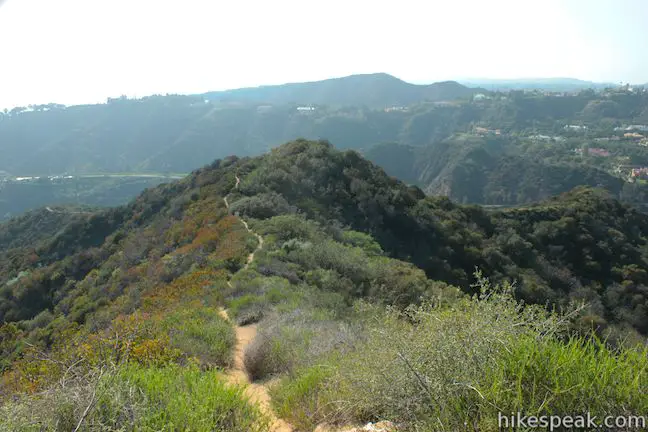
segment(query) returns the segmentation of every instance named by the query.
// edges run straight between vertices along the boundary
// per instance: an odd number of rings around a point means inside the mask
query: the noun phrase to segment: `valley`
[[[17,216],[24,212],[49,205],[56,206],[106,207],[124,204],[148,187],[156,186],[160,184],[182,178],[181,174],[121,173],[108,173],[104,174],[32,176],[12,176],[8,175],[0,176],[0,221],[7,220],[13,216]]]
[[[126,202],[147,187],[182,176],[212,160],[232,155],[257,156],[295,138],[327,139],[340,149],[355,149],[403,181],[420,186],[427,194],[447,196],[459,203],[487,205],[517,205],[535,202],[567,191],[579,185],[605,188],[618,198],[643,208],[647,202],[645,173],[648,169],[648,149],[645,145],[648,125],[648,94],[641,88],[615,87],[566,91],[472,89],[456,83],[439,83],[428,86],[415,86],[384,74],[368,74],[318,82],[188,96],[174,95],[112,99],[104,104],[66,107],[58,105],[18,109],[0,115],[0,141],[5,155],[0,163],[0,179],[14,178],[4,185],[2,218],[39,206],[58,204],[95,205],[118,205]],[[68,175],[54,175],[50,173],[74,173],[80,185],[73,188]],[[44,185],[46,177],[54,186],[50,192]]]

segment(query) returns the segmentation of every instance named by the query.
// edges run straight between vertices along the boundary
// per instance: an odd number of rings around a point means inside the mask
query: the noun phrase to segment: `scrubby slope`
[[[569,191],[578,186],[602,187],[617,197],[622,197],[635,201],[640,194],[621,194],[629,187],[624,180],[592,164],[571,157],[568,152],[574,153],[555,144],[547,148],[523,150],[521,141],[504,138],[453,137],[422,147],[393,144],[384,144],[371,147],[363,153],[368,159],[384,168],[386,172],[408,183],[418,185],[430,196],[448,196],[454,201],[466,204],[507,205],[521,205],[540,201]]]
[[[527,210],[490,213],[476,207],[455,205],[445,198],[426,198],[418,188],[405,186],[353,152],[337,152],[329,144],[298,141],[281,147],[261,158],[251,159],[240,167],[246,175],[239,192],[246,197],[238,203],[241,213],[254,217],[267,217],[275,212],[300,211],[313,219],[336,220],[344,226],[371,234],[390,255],[414,263],[424,270],[430,278],[443,280],[470,290],[471,275],[475,267],[482,268],[498,280],[508,278],[518,280],[518,294],[527,301],[567,303],[573,298],[596,299],[595,316],[612,323],[629,321],[622,316],[638,315],[633,327],[644,331],[643,307],[623,299],[627,294],[609,296],[621,286],[641,292],[644,283],[640,278],[628,279],[630,268],[647,269],[645,235],[648,225],[648,217],[602,193],[582,188]],[[574,242],[579,245],[579,256],[569,253]],[[553,231],[549,238],[543,231],[548,229]],[[514,213],[521,221],[511,221]]]
[[[9,430],[31,430],[24,419],[35,419],[47,430],[78,424],[81,430],[158,430],[172,423],[182,430],[267,430],[267,419],[257,406],[245,400],[245,390],[227,385],[225,370],[232,366],[236,337],[232,324],[221,317],[222,306],[239,326],[258,322],[259,333],[245,353],[245,368],[253,381],[282,377],[280,384],[268,383],[277,413],[302,429],[316,426],[313,422],[359,423],[388,417],[413,430],[440,421],[444,429],[457,429],[457,419],[474,418],[483,430],[491,430],[496,414],[491,403],[510,409],[569,413],[587,403],[598,413],[617,407],[638,412],[648,407],[646,397],[627,399],[646,383],[645,353],[626,347],[615,353],[603,345],[584,345],[584,338],[563,344],[573,329],[592,338],[591,327],[604,335],[634,335],[644,331],[647,218],[599,192],[585,189],[529,209],[490,213],[431,197],[392,178],[354,152],[338,152],[329,143],[298,140],[257,158],[219,160],[178,182],[148,190],[127,206],[74,218],[51,238],[34,236],[34,257],[25,253],[4,259],[0,281],[1,344],[3,413],[0,425]],[[587,299],[589,308],[561,319],[538,308],[520,308],[508,290],[492,297],[489,282],[472,276],[476,266],[495,282],[519,279],[516,297],[538,303],[552,302],[567,307],[572,299]],[[446,395],[431,405],[411,391],[421,375],[429,378],[426,393]],[[615,372],[618,379],[601,399],[593,365],[606,375]],[[539,368],[547,355],[570,366],[560,371]],[[25,244],[8,234],[2,242],[22,252]],[[550,403],[540,403],[539,395],[519,390],[543,387]],[[383,365],[361,360],[377,352],[385,354]],[[403,382],[381,384],[381,376],[403,376]],[[481,298],[467,299],[461,292],[481,293]],[[467,385],[453,388],[456,379]],[[447,407],[442,413],[428,407]],[[474,388],[485,397],[475,399]]]

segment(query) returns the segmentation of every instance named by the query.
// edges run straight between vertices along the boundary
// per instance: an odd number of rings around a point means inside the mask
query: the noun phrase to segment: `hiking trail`
[[[251,402],[257,404],[261,410],[270,420],[269,432],[293,432],[293,427],[282,419],[277,418],[270,406],[270,396],[268,390],[268,383],[255,383],[251,381],[245,367],[244,357],[246,347],[253,341],[257,334],[257,325],[253,324],[244,326],[239,326],[234,323],[236,339],[233,367],[226,372],[226,377],[229,382],[234,384],[246,386],[245,394],[248,396]],[[246,221],[237,216],[248,232],[254,235],[258,239],[258,244],[255,250],[249,254],[244,269],[247,269],[254,260],[256,252],[262,249],[264,244],[264,240],[262,236],[252,230]],[[220,315],[226,320],[231,321],[226,309],[220,309]],[[236,179],[235,189],[239,189],[240,181],[239,175],[235,175]],[[230,209],[227,196],[223,198],[226,208]],[[232,285],[228,279],[227,284],[231,289]]]

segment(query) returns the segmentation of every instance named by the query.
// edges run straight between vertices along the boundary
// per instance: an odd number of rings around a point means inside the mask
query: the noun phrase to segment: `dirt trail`
[[[247,261],[243,269],[247,269],[249,266],[253,261],[255,257],[256,252],[257,252],[263,248],[264,241],[263,237],[256,233],[251,230],[248,225],[244,220],[240,219],[243,224],[249,233],[253,234],[257,239],[258,243],[256,250],[249,254]]]
[[[251,325],[243,326],[235,325],[236,342],[233,367],[227,371],[226,376],[229,382],[240,385],[246,385],[246,394],[252,402],[258,404],[262,412],[270,418],[270,432],[291,432],[294,430],[292,426],[275,416],[270,405],[270,397],[267,383],[254,383],[250,381],[249,376],[245,368],[244,357],[246,347],[253,341],[257,334],[257,327],[255,323]],[[244,219],[239,218],[246,230],[257,238],[258,244],[255,250],[248,257],[244,269],[247,269],[254,259],[256,254],[263,246],[264,242],[263,237],[258,234],[249,228],[248,224]],[[227,310],[221,309],[220,314],[223,318],[230,320]],[[239,188],[240,179],[237,175],[235,188]],[[226,207],[229,208],[229,203],[226,196],[224,200]],[[232,287],[231,283],[228,279],[227,285]]]
[[[235,326],[236,338],[236,343],[233,367],[226,374],[226,378],[230,383],[240,385],[247,385],[245,394],[249,397],[251,402],[256,403],[260,408],[262,412],[270,418],[270,432],[293,432],[293,427],[283,420],[276,417],[270,406],[270,396],[268,392],[268,384],[264,383],[255,383],[251,382],[245,368],[244,359],[245,348],[256,337],[257,331],[257,325]],[[229,317],[226,310],[221,310],[220,313],[222,317],[229,320]]]
[[[256,238],[258,242],[256,249],[251,253],[248,256],[244,269],[247,269],[253,261],[255,257],[255,253],[259,251],[259,250],[263,248],[264,241],[263,237],[256,233],[251,229],[246,221],[241,218],[239,219],[249,233],[253,234]],[[241,181],[237,174],[235,176],[236,180],[235,189],[238,189]],[[230,205],[228,199],[228,195],[223,198],[226,208],[229,209]]]

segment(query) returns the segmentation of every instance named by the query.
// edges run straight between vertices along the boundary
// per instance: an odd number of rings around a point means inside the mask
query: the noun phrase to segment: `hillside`
[[[403,172],[413,178],[398,177],[419,185],[431,194],[445,194],[460,202],[502,205],[530,202],[567,191],[575,185],[603,186],[626,201],[645,205],[648,198],[641,181],[629,183],[632,168],[648,167],[648,149],[642,129],[648,128],[648,93],[623,89],[599,91],[588,90],[572,95],[517,91],[481,94],[473,99],[376,107],[316,105],[313,110],[300,110],[299,104],[273,104],[238,101],[208,101],[202,96],[151,96],[140,100],[112,99],[106,104],[66,107],[54,104],[21,108],[0,114],[0,145],[3,153],[0,168],[0,215],[15,214],[34,207],[59,204],[114,205],[123,203],[156,182],[150,177],[136,179],[136,175],[164,176],[189,172],[212,160],[230,155],[255,156],[285,142],[302,137],[309,139],[328,139],[341,149],[358,149],[371,156],[372,146],[388,143],[415,147],[417,166],[394,167],[394,159],[384,165],[390,173]],[[64,178],[123,172],[125,176],[118,184],[116,178],[98,185],[99,179],[88,179],[79,186],[60,180],[60,184],[25,184],[17,180],[32,177]],[[349,77],[369,84],[351,86],[375,95],[374,82],[387,82],[396,93],[406,95],[412,85],[381,75]],[[590,147],[598,153],[581,158]],[[512,166],[522,166],[526,169],[506,171]],[[546,172],[550,173],[542,184],[538,180]]]
[[[71,208],[65,208],[47,209],[44,208],[28,212],[5,223],[0,224],[0,252],[5,252],[11,249],[19,249],[29,247],[40,243],[53,237],[66,226],[77,219],[82,218],[84,214],[89,212],[83,212],[79,209]]]
[[[445,198],[426,198],[421,190],[401,183],[353,152],[338,152],[327,142],[311,142],[302,140],[285,145],[261,157],[238,160],[226,168],[206,168],[181,181],[151,189],[128,206],[87,215],[35,249],[43,266],[90,246],[100,247],[103,237],[146,227],[156,219],[156,231],[169,224],[169,219],[181,218],[185,207],[197,199],[216,200],[225,195],[233,169],[240,173],[242,180],[239,188],[232,192],[232,212],[255,219],[263,219],[279,214],[298,213],[324,224],[336,221],[339,225],[370,234],[389,255],[414,263],[426,272],[431,279],[444,281],[470,291],[471,276],[475,267],[482,268],[496,283],[508,277],[519,280],[519,295],[532,302],[565,301],[564,290],[576,283],[584,290],[601,293],[592,283],[610,286],[624,282],[622,268],[632,265],[645,268],[643,230],[648,228],[648,217],[620,204],[604,194],[575,190],[552,201],[523,209],[494,212],[453,204]],[[21,239],[23,230],[38,229],[34,216],[48,212],[42,210],[10,222],[5,230],[11,234],[13,226],[22,226],[15,236]],[[601,318],[613,322],[626,322],[610,311],[618,305],[609,304],[598,312]],[[567,252],[580,243],[581,231],[594,239],[594,243],[580,245],[578,258]],[[6,281],[33,264],[14,262],[14,270],[3,275]],[[509,249],[509,238],[512,234],[525,244],[526,251]],[[11,297],[13,315],[19,311],[22,299]],[[613,240],[602,235],[611,229],[625,240]],[[622,245],[632,248],[622,254],[614,250]],[[582,253],[591,247],[591,262]],[[10,235],[5,235],[7,245],[16,240]],[[135,247],[143,253],[146,249],[145,242]],[[593,277],[591,265],[597,266],[599,273]],[[585,261],[575,265],[574,258]],[[545,238],[547,229],[554,233]],[[648,329],[636,324],[642,332]],[[514,214],[517,221],[508,220]]]
[[[405,82],[393,76],[383,73],[364,74],[304,83],[295,83],[206,93],[201,95],[210,100],[233,102],[241,101],[262,104],[274,104],[283,105],[287,104],[345,106],[363,106],[381,109],[392,106],[407,106],[417,103],[428,101],[449,101],[459,99],[467,99],[480,90],[467,88],[453,81],[442,82],[425,85],[417,85]]]
[[[19,108],[0,115],[0,145],[4,154],[0,164],[0,179],[5,175],[16,177],[122,173],[184,173],[198,168],[206,161],[231,155],[254,156],[295,138],[328,139],[341,148],[365,149],[376,144],[391,142],[407,145],[424,146],[460,133],[474,133],[477,127],[500,131],[510,137],[557,136],[571,140],[579,147],[588,144],[594,147],[592,140],[624,136],[614,128],[648,122],[648,99],[644,93],[613,92],[606,94],[585,91],[571,96],[515,93],[490,94],[489,99],[456,101],[449,103],[422,102],[417,99],[394,106],[388,102],[376,107],[363,107],[360,100],[350,100],[345,107],[317,106],[314,111],[298,111],[299,103],[277,103],[206,101],[203,96],[153,96],[138,100],[114,99],[105,104],[67,107],[56,105]],[[394,94],[408,95],[411,85],[379,74],[375,79],[359,76],[349,77],[353,88],[375,95],[374,80],[388,82]],[[642,147],[628,145],[625,151],[634,164],[647,163],[645,154],[637,157]],[[570,124],[590,128],[581,132],[564,130]],[[453,83],[428,88],[430,95],[445,91],[440,89]],[[321,81],[328,86],[337,81]],[[367,85],[355,83],[358,78]],[[352,90],[341,92],[353,95]]]
[[[388,143],[371,147],[362,153],[369,159],[384,168],[386,172],[408,183],[418,186],[431,196],[447,196],[459,203],[490,205],[516,205],[537,202],[569,191],[578,186],[587,186],[604,188],[614,196],[630,203],[639,204],[644,203],[645,185],[637,183],[630,183],[613,171],[614,166],[603,167],[595,157],[585,158],[574,154],[571,143],[556,143],[551,146],[535,146],[528,141],[503,137],[477,137],[455,136],[427,146],[406,146],[395,143]]]
[[[0,292],[1,343],[0,426],[5,430],[31,430],[27,422],[37,422],[48,432],[69,424],[71,430],[159,430],[171,422],[184,430],[266,431],[282,422],[284,430],[312,430],[321,422],[338,427],[390,419],[402,430],[428,430],[441,421],[446,429],[461,430],[465,418],[476,418],[482,430],[495,430],[497,414],[493,407],[565,414],[585,403],[595,414],[620,405],[630,412],[641,412],[648,404],[640,389],[647,384],[645,353],[631,345],[648,333],[646,307],[648,218],[596,190],[580,189],[530,208],[491,212],[424,195],[420,189],[402,184],[353,151],[340,152],[327,142],[299,140],[281,146],[261,157],[220,159],[184,179],[148,190],[127,206],[85,214],[33,212],[0,226],[2,250],[13,247],[11,255],[1,255]],[[512,295],[529,303],[559,305],[568,315],[549,314],[543,307],[520,307]],[[538,374],[550,356],[574,359]],[[549,390],[541,400],[523,390],[537,385]],[[615,381],[603,390],[599,376],[615,373]],[[621,350],[615,353],[596,340],[596,333]],[[584,300],[588,306],[569,313],[571,302]],[[423,393],[416,383],[422,374],[428,378]],[[456,381],[472,383],[471,388],[457,388]],[[245,399],[249,391],[266,399]],[[438,394],[437,403],[429,403],[429,395]],[[573,343],[564,343],[567,334],[574,335]],[[254,381],[246,391],[240,385]]]
[[[124,175],[126,176],[99,176],[59,178],[41,178],[0,181],[0,221],[6,220],[15,215],[19,215],[26,211],[49,205],[80,205],[104,207],[116,206],[128,203],[134,197],[149,187],[153,187],[165,182],[171,181],[171,177],[159,176],[143,177]]]

